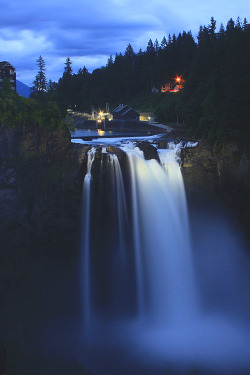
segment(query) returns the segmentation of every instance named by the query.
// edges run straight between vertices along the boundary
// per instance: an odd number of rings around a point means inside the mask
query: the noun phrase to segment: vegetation
[[[62,116],[57,104],[49,100],[47,96],[42,100],[38,98],[24,98],[12,91],[8,79],[4,83],[3,87],[0,91],[0,124],[10,127],[24,126],[39,127],[45,128],[49,130],[54,130],[67,126]]]
[[[212,17],[208,26],[201,26],[196,41],[190,31],[162,38],[161,42],[149,40],[146,50],[135,53],[130,43],[124,53],[110,56],[105,67],[97,68],[91,74],[85,66],[73,74],[71,58],[66,58],[64,72],[58,83],[50,81],[47,85],[45,62],[41,56],[37,59],[38,73],[34,81],[32,99],[25,99],[12,92],[6,81],[0,93],[0,119],[1,123],[11,126],[27,124],[37,125],[50,129],[66,125],[61,116],[65,117],[67,108],[89,112],[93,106],[97,109],[104,109],[107,102],[111,110],[121,103],[129,104],[139,111],[154,111],[159,121],[170,123],[186,123],[189,135],[208,139],[212,142],[228,140],[232,138],[242,140],[250,140],[250,75],[249,71],[250,61],[250,27],[246,20],[242,21],[238,18],[235,23],[231,18],[224,29],[223,24],[216,33],[216,22]],[[170,81],[174,81],[177,76],[181,78],[181,83],[184,87],[179,93],[160,93],[160,87]],[[152,87],[159,89],[158,93],[152,93]]]
[[[89,73],[86,67],[73,74],[70,57],[66,60],[64,73],[58,84],[54,83],[48,93],[55,100],[62,109],[70,108],[89,112],[92,106],[98,109],[105,107],[105,103],[109,102],[111,110],[120,103],[134,104],[136,110],[154,110],[160,121],[171,122],[183,122],[187,125],[189,134],[214,141],[219,140],[223,141],[232,138],[249,139],[250,119],[250,76],[249,72],[250,60],[250,28],[245,18],[243,22],[238,18],[235,23],[231,18],[224,29],[223,24],[216,33],[216,22],[212,17],[209,25],[200,27],[196,43],[190,31],[166,37],[161,42],[149,40],[146,51],[134,52],[133,47],[129,44],[124,53],[109,58],[106,65]],[[164,93],[152,94],[153,86],[158,89],[168,81],[173,80],[180,75],[184,89],[179,93]]]
[[[39,70],[37,74],[33,83],[33,87],[32,88],[34,95],[40,95],[40,96],[45,94],[47,90],[47,82],[45,72],[46,68],[45,66],[45,62],[42,57],[43,56],[39,56],[39,57],[37,60],[37,67],[38,65]]]

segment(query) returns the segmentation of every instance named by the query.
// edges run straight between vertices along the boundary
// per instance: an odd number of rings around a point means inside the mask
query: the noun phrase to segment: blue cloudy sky
[[[245,16],[250,23],[250,2],[246,0],[211,0],[207,1],[195,0],[105,0],[98,1],[90,0],[72,0],[68,1],[56,0],[44,0],[40,2],[33,0],[0,0],[1,15],[0,20],[0,61],[8,60],[15,66],[17,73],[17,78],[30,86],[37,72],[36,59],[40,54],[44,58],[47,68],[46,74],[48,79],[57,81],[62,75],[66,56],[71,58],[74,72],[85,65],[89,71],[106,64],[108,57],[118,52],[124,52],[129,42],[136,52],[141,48],[145,50],[149,39],[161,41],[164,36],[190,30],[195,38],[200,26],[209,24],[211,16],[215,18],[218,28],[222,22],[224,26],[231,17],[235,20],[239,16],[242,20]]]

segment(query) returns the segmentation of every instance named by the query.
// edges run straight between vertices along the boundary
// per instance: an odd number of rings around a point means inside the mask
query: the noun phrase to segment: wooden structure
[[[14,91],[16,91],[16,75],[15,68],[8,62],[6,61],[2,61],[4,62],[0,62],[0,88],[4,87],[3,86],[3,83],[5,79],[9,79],[11,85],[11,89]]]
[[[115,120],[139,120],[139,113],[127,105],[120,104],[117,108],[114,109],[112,113],[114,121]]]

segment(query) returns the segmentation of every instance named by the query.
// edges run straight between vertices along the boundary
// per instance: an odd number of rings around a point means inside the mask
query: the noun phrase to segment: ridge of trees
[[[140,49],[137,54],[130,43],[123,54],[121,53],[109,57],[106,66],[96,69],[91,73],[84,67],[73,73],[70,56],[66,60],[63,74],[57,83],[51,81],[47,82],[45,74],[46,66],[41,56],[37,59],[38,73],[34,81],[33,99],[18,98],[7,88],[0,91],[0,120],[4,123],[12,125],[31,121],[27,112],[32,109],[33,122],[54,128],[61,126],[61,113],[65,114],[67,108],[90,112],[92,106],[98,109],[105,107],[105,103],[109,103],[111,109],[121,103],[132,105],[138,110],[150,110],[155,112],[159,121],[170,123],[177,122],[186,124],[189,135],[208,139],[212,142],[227,140],[233,138],[248,141],[250,137],[250,75],[249,71],[250,61],[250,27],[245,18],[242,22],[238,17],[235,23],[231,18],[225,27],[221,24],[217,33],[216,29],[216,22],[212,16],[209,25],[200,27],[196,42],[190,31],[163,37],[161,42],[149,40],[145,52]],[[174,80],[176,76],[181,76],[184,88],[178,93],[152,93],[153,86],[159,89],[168,81]]]
[[[135,98],[142,96],[148,98],[148,108],[155,111],[160,121],[171,122],[184,122],[187,126],[190,134],[199,137],[207,138],[211,140],[235,137],[249,137],[250,121],[250,76],[249,72],[250,60],[250,28],[245,18],[242,22],[238,17],[235,23],[231,18],[225,27],[221,24],[217,32],[216,22],[212,16],[209,25],[200,27],[196,42],[193,37],[191,31],[170,35],[163,38],[161,42],[149,40],[145,52],[140,49],[137,54],[130,43],[124,53],[116,53],[115,57],[110,56],[106,65],[90,73],[85,66],[74,75],[70,58],[66,60],[64,73],[57,84],[53,83],[47,94],[54,98],[63,109],[69,108],[89,112],[92,105],[98,108],[103,108],[108,101],[112,109],[120,103],[127,103],[136,102]],[[164,84],[177,76],[181,76],[185,86],[180,93],[174,94],[163,93],[151,94],[153,87],[159,88]],[[158,100],[152,99],[155,94]]]

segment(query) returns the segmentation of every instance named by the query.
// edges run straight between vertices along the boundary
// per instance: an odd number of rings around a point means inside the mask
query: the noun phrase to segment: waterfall
[[[83,190],[82,207],[83,205],[82,214],[82,229],[81,248],[83,256],[83,305],[84,325],[88,326],[90,322],[91,312],[91,293],[90,270],[90,226],[91,204],[91,183],[92,179],[91,174],[91,169],[95,154],[95,149],[91,148],[88,152],[87,167],[87,171],[84,179],[83,186]]]
[[[123,314],[128,315],[132,313],[138,318],[162,324],[177,324],[193,318],[198,310],[197,295],[195,288],[193,264],[189,236],[184,186],[177,156],[178,148],[163,150],[159,150],[161,165],[155,160],[145,160],[143,153],[131,143],[122,147],[126,154],[127,162],[127,188],[125,192],[123,172],[118,157],[114,154],[108,154],[106,172],[108,176],[108,186],[105,199],[108,200],[108,210],[101,210],[99,206],[95,213],[99,218],[105,236],[95,243],[95,248],[91,248],[90,233],[96,238],[99,230],[94,220],[90,226],[91,205],[90,201],[96,198],[91,196],[91,167],[95,153],[93,148],[88,153],[88,169],[84,180],[83,197],[84,214],[83,219],[83,237],[82,246],[84,254],[83,267],[84,288],[83,292],[84,314],[85,325],[90,325],[90,316],[99,315],[104,309],[110,317],[115,312],[116,319]]]
[[[125,148],[129,159],[131,175],[134,239],[134,245],[136,256],[137,294],[143,316],[151,317],[154,321],[173,325],[193,318],[198,310],[197,295],[188,228],[185,193],[182,177],[175,150],[158,150],[162,166],[154,159],[146,161],[141,151],[136,148],[132,150]]]
[[[132,142],[120,144],[120,152],[116,154],[104,148],[95,152],[94,148],[89,151],[87,172],[83,182],[82,229],[82,293],[84,329],[81,336],[84,347],[84,362],[96,375],[142,375],[183,374],[198,372],[206,374],[248,374],[250,368],[249,277],[249,257],[243,253],[244,243],[235,239],[235,227],[228,223],[215,202],[216,209],[213,214],[210,208],[199,207],[198,214],[191,210],[192,247],[190,239],[189,220],[184,186],[179,161],[181,144],[169,143],[167,149],[158,149],[159,163],[156,159],[145,160],[143,152]]]

